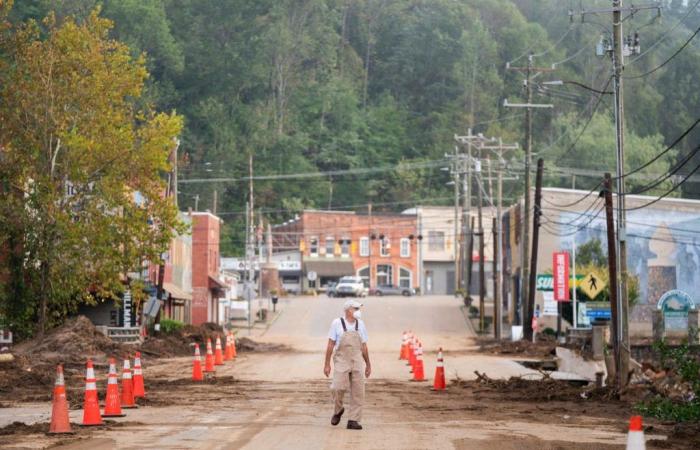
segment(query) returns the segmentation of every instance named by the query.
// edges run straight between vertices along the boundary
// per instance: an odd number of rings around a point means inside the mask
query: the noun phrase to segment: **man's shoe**
[[[344,408],[343,408],[336,414],[332,416],[331,423],[334,426],[338,425],[342,416],[344,412]]]
[[[360,430],[361,430],[364,428],[356,421],[349,420],[347,424],[347,429]]]

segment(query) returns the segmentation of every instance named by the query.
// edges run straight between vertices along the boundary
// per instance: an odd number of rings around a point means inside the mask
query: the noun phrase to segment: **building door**
[[[454,295],[455,293],[455,272],[453,271],[447,271],[446,274],[446,294],[450,295]]]
[[[434,272],[431,270],[426,270],[425,273],[425,293],[428,294],[432,294],[433,292],[434,280]]]

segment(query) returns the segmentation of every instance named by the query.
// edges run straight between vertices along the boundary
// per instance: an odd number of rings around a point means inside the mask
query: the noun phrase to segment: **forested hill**
[[[150,71],[149,98],[162,110],[176,110],[187,119],[180,149],[180,179],[234,178],[214,183],[181,183],[179,199],[181,207],[212,208],[213,191],[218,191],[218,212],[226,221],[222,253],[233,253],[241,248],[247,187],[248,157],[253,154],[255,180],[255,204],[272,222],[285,220],[304,207],[359,208],[371,199],[378,209],[397,210],[416,204],[451,204],[451,189],[443,155],[454,151],[453,135],[473,130],[522,144],[523,110],[503,108],[503,99],[523,102],[522,73],[505,67],[524,66],[531,51],[535,66],[557,68],[536,78],[534,102],[554,104],[554,109],[535,111],[534,150],[545,158],[549,185],[572,186],[571,168],[614,171],[614,137],[611,96],[593,91],[610,91],[611,59],[595,56],[595,47],[611,20],[610,15],[569,18],[568,10],[612,6],[609,0],[64,0],[15,0],[14,19],[41,18],[54,8],[59,19],[68,15],[83,17],[100,4],[103,15],[115,21],[113,36],[129,44],[135,53],[146,52]],[[625,89],[627,164],[630,169],[640,166],[677,139],[700,115],[700,38],[691,41],[674,56],[700,25],[698,1],[667,0],[660,20],[654,12],[640,12],[625,22],[625,33],[639,32],[642,55],[627,58]],[[677,169],[678,174],[690,173],[700,162],[700,156],[691,154],[700,144],[700,133],[696,129],[644,172],[651,177]],[[681,195],[699,198],[700,183],[684,183]],[[511,154],[510,173],[522,173],[521,155]],[[522,192],[522,178],[507,184],[509,198]],[[600,178],[576,177],[576,187],[593,187]],[[287,177],[278,175],[319,173],[323,176]],[[655,193],[666,191],[672,181],[664,180]],[[564,85],[542,85],[542,81],[565,80]]]

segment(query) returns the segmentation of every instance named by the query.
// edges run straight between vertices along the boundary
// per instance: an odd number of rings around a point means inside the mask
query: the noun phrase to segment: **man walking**
[[[354,300],[347,300],[344,305],[344,316],[334,320],[331,325],[325,358],[324,374],[327,378],[331,372],[331,355],[333,355],[333,363],[334,367],[331,387],[334,410],[330,423],[334,426],[338,424],[344,412],[343,399],[346,391],[350,390],[350,400],[347,429],[362,430],[360,423],[364,396],[365,379],[371,375],[371,366],[368,353],[367,342],[368,338],[366,329],[361,317],[360,309],[362,304]],[[363,360],[365,364],[364,371],[362,366]]]

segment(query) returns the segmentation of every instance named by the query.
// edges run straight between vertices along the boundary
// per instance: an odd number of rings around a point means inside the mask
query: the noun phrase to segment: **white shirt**
[[[341,318],[335,318],[332,323],[329,331],[328,338],[335,342],[335,350],[339,347],[340,338],[344,332],[340,319]],[[361,343],[366,343],[368,339],[367,331],[364,324],[363,320],[358,320],[359,323],[358,330],[357,330],[361,338]],[[344,318],[346,327],[348,331],[355,331],[355,322],[351,323]]]

